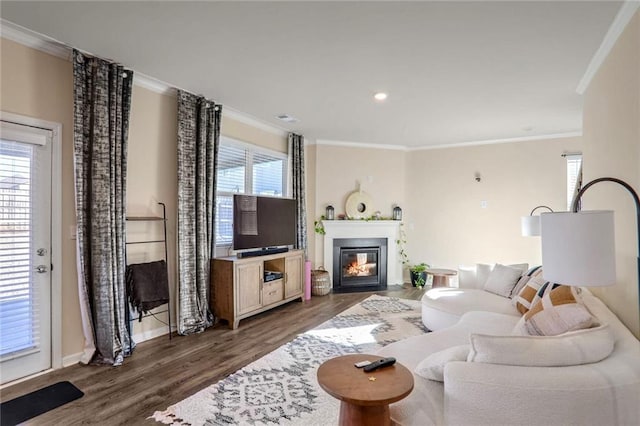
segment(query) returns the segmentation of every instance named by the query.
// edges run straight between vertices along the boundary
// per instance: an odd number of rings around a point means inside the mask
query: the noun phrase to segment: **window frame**
[[[582,174],[583,156],[579,151],[574,153],[567,153],[562,155],[565,157],[566,165],[566,175],[567,205],[567,211],[571,211],[574,196],[576,195],[575,186],[581,179]],[[571,163],[578,161],[577,168],[574,168]],[[572,179],[575,183],[572,189],[570,186]],[[575,169],[575,173],[571,172]]]
[[[226,191],[218,189],[218,180],[216,180],[215,197],[214,202],[217,204],[218,197],[233,197],[234,194],[259,195],[254,193],[253,182],[254,160],[255,156],[261,154],[283,160],[282,181],[282,195],[270,195],[270,196],[286,198],[290,196],[290,189],[288,183],[289,165],[289,154],[245,142],[226,136],[220,135],[219,148],[218,153],[223,145],[244,150],[245,154],[245,161],[244,165],[245,169],[244,178],[244,192],[236,191]],[[216,242],[215,246],[216,250],[228,250],[232,248],[232,243],[225,243],[219,244]],[[217,235],[218,223],[219,218],[217,216],[214,223],[216,235]]]

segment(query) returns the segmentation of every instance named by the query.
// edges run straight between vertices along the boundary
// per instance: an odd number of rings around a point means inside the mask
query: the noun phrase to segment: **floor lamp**
[[[615,251],[613,211],[578,211],[581,196],[594,184],[605,181],[617,183],[627,189],[632,196],[636,205],[638,254],[637,262],[640,297],[640,200],[637,194],[629,184],[617,178],[603,177],[589,182],[579,191],[572,203],[572,212],[552,213],[541,213],[541,235],[543,268],[543,276],[547,280],[568,285],[581,286],[603,286],[615,284]]]
[[[525,216],[521,217],[521,232],[522,236],[540,236],[540,216],[534,216],[535,211],[541,208],[545,208],[552,212],[554,211],[549,207],[544,205],[540,205],[533,208],[529,216]]]

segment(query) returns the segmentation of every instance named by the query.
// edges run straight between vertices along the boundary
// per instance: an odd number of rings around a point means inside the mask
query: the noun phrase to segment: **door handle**
[[[38,265],[35,269],[37,273],[46,273],[47,271],[48,270],[46,265]]]

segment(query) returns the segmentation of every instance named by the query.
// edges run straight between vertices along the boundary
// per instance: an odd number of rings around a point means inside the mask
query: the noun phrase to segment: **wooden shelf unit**
[[[210,307],[216,317],[228,321],[230,329],[237,329],[240,320],[270,309],[298,298],[303,301],[304,267],[303,250],[293,250],[287,252],[246,258],[228,257],[212,259],[212,271],[210,285]],[[283,278],[265,282],[265,271],[281,272]]]

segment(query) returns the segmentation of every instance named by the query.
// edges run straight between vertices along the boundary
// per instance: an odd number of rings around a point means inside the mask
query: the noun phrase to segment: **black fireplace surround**
[[[387,288],[387,238],[341,238],[333,240],[333,293],[386,290]]]

